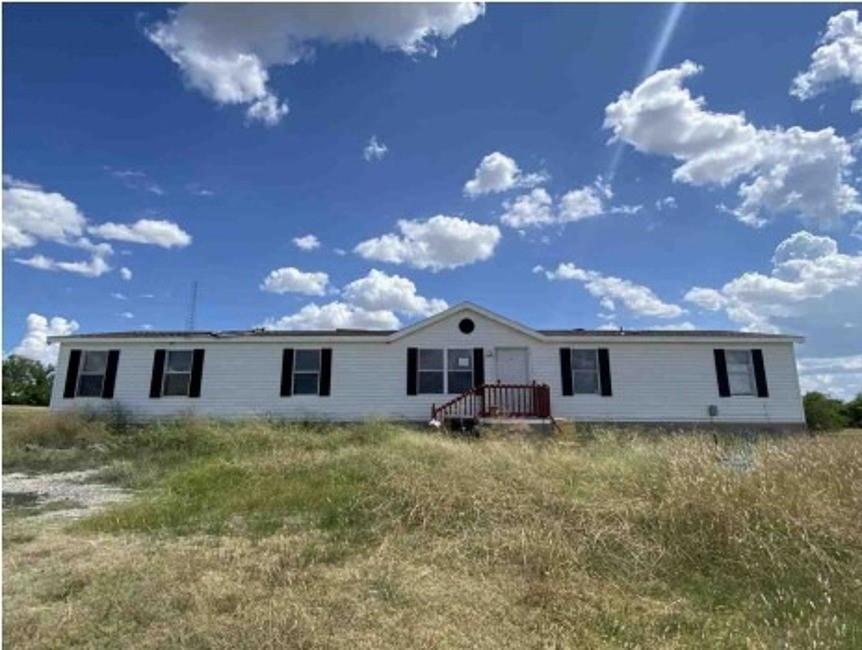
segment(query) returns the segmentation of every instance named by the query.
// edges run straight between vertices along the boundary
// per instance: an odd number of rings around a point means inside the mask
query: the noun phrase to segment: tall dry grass
[[[4,622],[7,642],[14,646],[373,647],[861,647],[862,636],[862,436],[766,438],[754,442],[696,434],[666,436],[600,431],[590,437],[454,439],[388,424],[309,426],[260,421],[237,424],[185,422],[138,430],[110,462],[141,489],[139,498],[69,528],[32,530],[30,521],[17,521],[6,527]]]

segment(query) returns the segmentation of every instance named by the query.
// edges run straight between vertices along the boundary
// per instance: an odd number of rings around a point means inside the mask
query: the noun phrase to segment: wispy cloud
[[[107,165],[103,167],[107,173],[121,182],[129,189],[142,190],[161,196],[166,193],[159,184],[151,180],[146,173],[141,171],[128,169],[118,169]]]
[[[388,152],[388,148],[386,144],[378,141],[374,134],[363,149],[363,156],[366,161],[381,160]]]

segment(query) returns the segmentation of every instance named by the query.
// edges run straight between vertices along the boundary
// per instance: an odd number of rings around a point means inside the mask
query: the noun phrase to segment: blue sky
[[[800,332],[809,338],[799,352],[805,386],[847,395],[862,387],[862,231],[858,157],[862,27],[855,13],[842,5],[500,5],[436,6],[185,7],[170,5],[4,5],[4,349],[50,361],[46,333],[184,327],[192,280],[199,282],[198,328],[399,326],[462,300],[471,300],[534,327],[723,328]]]

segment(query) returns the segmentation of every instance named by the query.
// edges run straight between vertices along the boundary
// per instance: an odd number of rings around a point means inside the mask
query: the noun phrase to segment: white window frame
[[[110,350],[82,350],[81,357],[76,384],[75,397],[90,398],[101,397],[104,390],[106,376],[110,353]],[[101,376],[100,388],[97,395],[80,395],[81,385],[81,379],[85,376]],[[105,354],[105,360],[103,368],[98,372],[85,370],[86,366],[86,359],[88,354]]]
[[[190,349],[167,349],[165,352],[165,358],[162,382],[162,389],[161,393],[163,397],[179,397],[177,398],[189,397],[190,393],[194,363],[194,351]],[[188,375],[188,380],[185,394],[171,394],[167,393],[168,375]],[[170,371],[170,355],[173,353],[188,353],[190,358],[188,371]]]
[[[319,396],[320,392],[320,384],[322,368],[322,349],[318,348],[296,348],[294,352],[293,375],[291,379],[293,389],[291,394],[301,396]],[[316,375],[316,388],[315,392],[309,392],[297,393],[296,388],[296,379],[297,375]],[[317,353],[317,370],[298,370],[298,358],[300,353],[309,353],[311,352]]]
[[[425,348],[417,348],[417,366],[416,387],[417,395],[443,395],[447,394],[447,348],[439,348],[427,347]],[[442,375],[441,388],[441,392],[430,392],[421,390],[421,374],[424,373],[438,373]],[[427,351],[439,351],[441,354],[441,364],[439,368],[422,369],[422,350]]]
[[[450,353],[462,353],[466,352],[470,362],[469,367],[470,378],[469,387],[472,388],[475,381],[475,367],[472,348],[446,348],[444,352],[444,361],[445,375],[444,382],[445,394],[462,394],[460,393],[453,393],[449,385],[449,373],[454,372],[467,374],[468,370],[452,369],[449,364],[450,360],[449,357]]]
[[[599,348],[571,348],[572,395],[601,395],[601,367],[599,361]],[[595,360],[595,370],[579,369],[575,366],[574,358],[576,352],[592,352]],[[578,390],[575,378],[578,373],[585,374],[595,374],[595,390],[588,392]]]
[[[728,388],[731,396],[756,396],[757,392],[752,353],[751,349],[725,349],[725,362],[728,379]],[[746,373],[749,387],[747,391],[735,391],[732,379],[733,375],[741,376],[743,373],[739,370],[731,370],[732,366],[742,367],[740,363],[731,363],[731,356],[736,354],[745,354],[746,358]]]

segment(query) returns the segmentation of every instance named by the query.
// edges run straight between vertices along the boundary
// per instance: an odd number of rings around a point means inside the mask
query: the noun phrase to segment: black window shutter
[[[609,358],[609,350],[605,348],[600,348],[598,351],[598,358],[600,375],[601,393],[602,396],[612,396],[612,391],[611,370]]]
[[[417,395],[417,382],[418,360],[418,348],[412,348],[407,348],[407,381],[406,385],[407,389],[407,395]]]
[[[474,348],[473,351],[474,379],[474,387],[478,387],[485,383],[484,364],[484,352],[483,348]]]
[[[194,349],[193,353],[192,368],[189,390],[189,397],[194,398],[199,398],[201,393],[202,375],[204,362],[205,350],[203,349]]]
[[[281,381],[280,396],[284,397],[288,397],[292,395],[292,384],[293,366],[294,350],[289,348],[283,350],[282,370]]]
[[[720,397],[730,397],[730,389],[724,349],[714,349],[714,355],[719,394]]]
[[[760,398],[767,398],[769,395],[764,363],[763,354],[761,349],[752,349],[751,351],[757,391],[757,396]]]
[[[109,399],[113,398],[120,352],[119,350],[109,350],[105,377],[103,383],[102,398]]]
[[[571,350],[568,348],[559,348],[561,375],[562,396],[573,396],[573,381],[571,359]]]
[[[332,355],[332,349],[321,349],[321,366],[319,386],[319,396],[329,396],[331,391],[331,377]]]
[[[81,355],[81,349],[70,350],[63,396],[65,398],[74,398],[75,394]]]
[[[153,366],[152,370],[150,392],[150,398],[160,398],[162,393],[162,384],[164,371],[165,357],[165,349],[156,349],[154,352]]]

